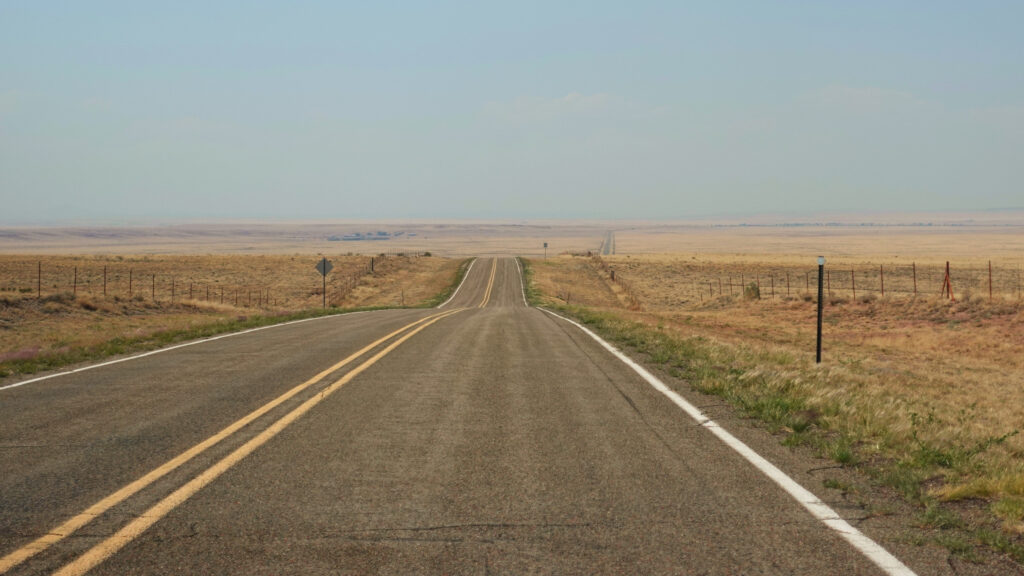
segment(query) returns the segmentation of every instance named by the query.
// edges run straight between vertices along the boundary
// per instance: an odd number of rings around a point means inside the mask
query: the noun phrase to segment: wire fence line
[[[159,303],[206,302],[245,308],[265,309],[280,306],[292,306],[323,295],[323,282],[311,264],[303,267],[301,277],[296,280],[294,271],[283,271],[259,267],[246,272],[206,268],[199,269],[160,260],[141,260],[120,263],[117,259],[69,264],[66,258],[47,259],[5,258],[0,263],[0,296],[40,299],[56,295]],[[339,303],[356,288],[366,275],[387,272],[391,260],[400,257],[420,257],[426,253],[385,253],[374,256],[352,256],[339,258],[327,281],[327,296],[331,305]]]
[[[957,300],[962,298],[1017,299],[1024,297],[1024,276],[1020,266],[1003,266],[987,261],[982,264],[974,263],[966,265],[953,262],[943,265],[908,263],[861,263],[852,265],[844,264],[826,266],[822,281],[826,295],[831,298],[871,299],[876,298],[904,298],[933,296]],[[686,293],[692,301],[702,302],[727,296],[744,297],[751,299],[777,299],[816,296],[819,268],[778,265],[763,265],[751,264],[722,266],[682,263],[663,275],[661,282],[672,282]],[[610,263],[596,255],[591,257],[596,266],[607,274],[608,278],[623,288],[631,307],[640,308],[641,300],[631,280],[633,275],[647,275],[650,271],[640,270],[645,264],[621,261]]]
[[[642,310],[642,305],[637,297],[631,282],[624,278],[598,254],[592,254],[591,259],[612,283],[618,285],[621,289],[627,308],[631,310],[638,311]]]

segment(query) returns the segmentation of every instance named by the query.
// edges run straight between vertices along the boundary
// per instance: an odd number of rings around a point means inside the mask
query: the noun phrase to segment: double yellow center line
[[[478,308],[484,308],[489,302],[493,289],[497,265],[497,257],[492,260],[492,268],[486,290],[483,298],[481,302],[478,306]]]
[[[117,532],[56,573],[65,576],[83,574],[115,553],[172,510],[261,446],[336,390],[350,381],[406,341],[435,322],[464,310],[462,308],[435,314],[406,325],[375,341],[310,379],[295,387],[143,476],[106,497],[53,529],[49,533],[14,551],[0,559],[0,575],[69,536],[81,527],[239,430],[289,399],[403,332],[408,332],[330,385],[289,412],[244,444],[155,505]]]

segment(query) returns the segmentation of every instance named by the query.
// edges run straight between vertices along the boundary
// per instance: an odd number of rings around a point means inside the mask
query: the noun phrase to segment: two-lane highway
[[[574,325],[525,304],[520,266],[515,259],[479,258],[452,299],[437,310],[395,310],[333,317],[268,329],[0,391],[0,573],[188,574],[599,573],[634,574],[883,574],[878,561],[852,546],[705,426],[701,426],[639,374]]]

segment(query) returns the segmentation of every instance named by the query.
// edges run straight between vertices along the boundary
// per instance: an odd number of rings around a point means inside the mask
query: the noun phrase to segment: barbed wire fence
[[[911,298],[932,296],[954,300],[960,299],[1021,300],[1024,296],[1024,275],[1020,265],[1002,266],[987,260],[982,265],[951,262],[944,264],[863,263],[826,265],[823,281],[826,296],[833,301]],[[729,266],[727,271],[720,266],[685,265],[668,280],[683,288],[689,300],[680,303],[708,303],[725,297],[764,300],[806,299],[817,297],[818,267],[747,264]],[[609,280],[622,288],[630,309],[642,308],[641,299],[629,278],[636,270],[621,262],[611,264],[598,255],[591,255],[592,262]]]
[[[169,263],[156,260],[148,261],[118,262],[115,258],[93,263],[69,264],[63,259],[9,259],[0,260],[0,295],[6,294],[20,298],[67,298],[76,299],[85,298],[157,303],[210,303],[228,305],[238,308],[265,309],[293,305],[323,294],[322,285],[311,264],[307,290],[297,289],[303,282],[283,281],[281,272],[266,268],[255,270],[249,274],[212,270],[168,270]],[[333,305],[339,303],[358,286],[366,275],[391,271],[390,261],[396,258],[418,258],[428,253],[388,251],[374,256],[352,256],[340,258],[338,265],[329,277],[328,295]]]

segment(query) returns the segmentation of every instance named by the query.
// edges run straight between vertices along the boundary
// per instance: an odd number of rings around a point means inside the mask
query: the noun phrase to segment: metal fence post
[[[820,364],[822,353],[822,334],[823,312],[823,294],[824,290],[823,283],[823,275],[825,260],[824,256],[818,256],[818,290],[817,313],[817,333],[816,356],[816,363]]]

